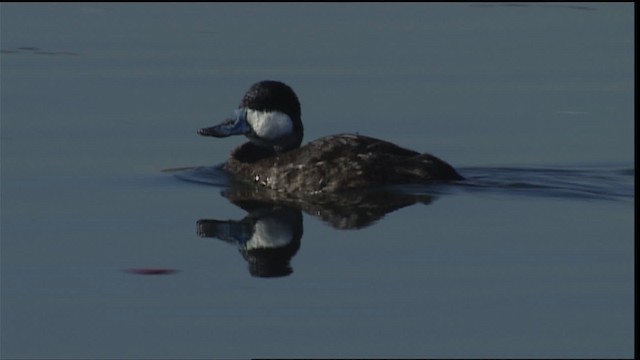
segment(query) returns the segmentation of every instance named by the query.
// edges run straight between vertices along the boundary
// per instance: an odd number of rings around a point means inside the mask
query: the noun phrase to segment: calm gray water
[[[434,4],[1,4],[0,9],[1,43],[1,309],[0,356],[6,358],[450,357],[509,357],[612,358],[634,356],[634,87],[633,4],[590,3]],[[198,137],[195,129],[216,123],[231,113],[250,84],[263,79],[277,79],[292,85],[302,102],[306,141],[338,132],[358,132],[439,156],[457,167],[468,180],[456,185],[404,186],[395,194],[355,194],[320,204],[289,199],[262,199],[249,205],[215,168],[242,139],[213,139]],[[291,238],[274,269],[252,268],[248,261],[264,255],[241,241],[246,222],[257,217]],[[356,206],[386,199],[367,212]]]

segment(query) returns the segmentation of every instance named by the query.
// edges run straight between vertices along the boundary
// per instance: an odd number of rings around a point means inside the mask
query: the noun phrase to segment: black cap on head
[[[301,109],[299,101],[294,91],[287,85],[279,81],[267,80],[253,84],[244,96],[239,106],[261,111],[278,111],[287,114],[295,121],[301,119]]]

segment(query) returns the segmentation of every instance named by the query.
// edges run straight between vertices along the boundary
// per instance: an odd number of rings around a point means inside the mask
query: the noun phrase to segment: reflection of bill
[[[423,194],[418,195],[388,190],[368,190],[361,192],[352,192],[340,194],[317,194],[306,196],[273,191],[258,187],[234,184],[222,194],[233,203],[248,212],[247,216],[240,220],[199,220],[197,224],[198,236],[216,238],[237,246],[249,265],[249,271],[253,276],[264,277],[272,277],[287,276],[293,272],[289,262],[300,248],[303,231],[303,222],[302,211],[320,218],[333,227],[339,229],[360,229],[371,225],[382,218],[385,214],[416,203],[428,204],[433,200],[432,196]]]

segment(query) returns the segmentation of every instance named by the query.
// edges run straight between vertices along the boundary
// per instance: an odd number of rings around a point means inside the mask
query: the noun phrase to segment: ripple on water
[[[222,166],[200,166],[198,167],[187,167],[175,168],[163,170],[163,172],[168,173],[183,181],[225,187],[230,185],[231,181],[231,176],[220,167]]]
[[[629,166],[597,165],[598,166],[530,167],[477,167],[461,169],[462,174],[468,178],[462,185],[473,191],[490,191],[508,194],[523,194],[535,196],[612,200],[632,200],[635,195],[634,183],[635,169]]]

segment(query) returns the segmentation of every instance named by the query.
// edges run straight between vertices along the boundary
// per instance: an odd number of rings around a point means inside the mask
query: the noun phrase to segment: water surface
[[[1,357],[11,358],[432,357],[504,357],[617,358],[633,356],[634,178],[633,5],[608,3],[432,4],[10,4],[0,4],[1,274]],[[354,193],[344,197],[312,199],[260,197],[235,188],[215,168],[242,139],[213,140],[196,136],[196,129],[218,122],[231,113],[252,82],[273,78],[290,84],[301,98],[306,141],[341,132],[357,132],[433,154],[451,163],[468,179],[462,183],[394,187],[383,194]],[[289,246],[279,276],[261,277],[249,263],[257,248],[243,231],[213,232],[218,225],[258,219],[265,233]]]

